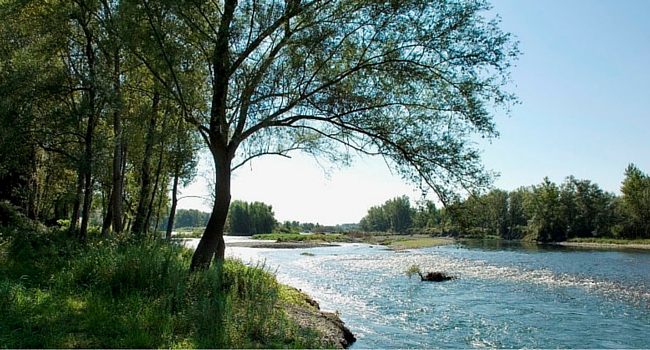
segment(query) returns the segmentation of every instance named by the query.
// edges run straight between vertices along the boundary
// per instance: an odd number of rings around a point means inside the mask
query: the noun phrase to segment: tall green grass
[[[22,230],[0,238],[0,348],[231,348],[322,347],[317,333],[302,329],[287,318],[282,307],[282,287],[263,266],[250,267],[237,261],[227,260],[204,271],[188,273],[192,252],[178,245],[157,241],[99,240],[82,247],[63,232],[39,232]]]

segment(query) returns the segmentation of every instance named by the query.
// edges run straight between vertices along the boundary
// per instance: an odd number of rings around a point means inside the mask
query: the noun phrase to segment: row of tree
[[[253,202],[251,203],[239,200],[236,200],[231,203],[225,230],[231,235],[250,235],[276,232],[291,233],[309,232],[318,233],[344,232],[351,230],[347,225],[327,226],[323,226],[317,223],[302,223],[298,221],[285,221],[281,223],[276,220],[272,206],[261,202]]]
[[[360,229],[367,231],[388,231],[397,233],[422,232],[445,234],[455,233],[467,236],[483,237],[490,235],[506,239],[528,239],[540,241],[561,241],[572,238],[587,237],[650,238],[650,177],[631,163],[625,171],[625,178],[622,184],[620,196],[604,191],[595,183],[570,176],[559,186],[545,177],[540,184],[519,188],[510,192],[498,189],[492,190],[485,194],[456,200],[446,207],[438,210],[432,201],[427,201],[413,209],[407,196],[391,199],[380,206],[371,207],[360,223]]]
[[[231,202],[227,224],[227,231],[232,235],[252,235],[257,234],[270,233],[274,231],[278,224],[275,218],[272,206],[266,204],[261,202],[256,202],[250,203],[238,200]]]
[[[143,32],[145,24],[140,17],[144,9],[137,2],[76,0],[72,1],[4,1],[0,7],[0,150],[0,200],[6,200],[24,209],[29,218],[51,223],[64,218],[71,219],[71,227],[84,242],[92,217],[96,218],[104,233],[130,231],[140,236],[159,226],[163,215],[171,210],[172,214],[168,216],[170,230],[173,225],[178,186],[193,178],[199,139],[184,117],[181,107],[147,66],[164,65],[165,59],[152,52],[148,44],[156,39]],[[207,105],[197,93],[194,107],[196,112]],[[196,79],[189,68],[179,79],[188,80]]]
[[[411,199],[407,196],[402,196],[387,201],[383,204],[378,206],[374,206],[369,209],[367,215],[363,217],[359,223],[358,228],[363,231],[372,232],[389,232],[401,234],[407,233],[431,231],[442,229],[445,216],[445,209],[438,209],[433,201],[428,200],[421,202],[415,209],[411,205]]]
[[[413,227],[413,220],[414,212],[410,204],[410,199],[406,196],[402,196],[386,201],[383,205],[370,207],[367,214],[360,222],[360,229],[367,231],[371,231],[404,233],[409,229]]]
[[[193,227],[193,228],[200,227],[205,227],[210,216],[210,213],[203,212],[195,209],[178,209],[176,213],[174,221],[174,229],[180,228]],[[162,231],[166,231],[169,220],[169,213],[163,217],[163,219],[158,229]]]

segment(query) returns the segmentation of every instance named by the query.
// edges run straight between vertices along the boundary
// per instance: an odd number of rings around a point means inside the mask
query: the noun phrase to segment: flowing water
[[[362,244],[344,244],[338,247],[303,249],[274,249],[228,248],[227,254],[253,264],[263,264],[277,275],[279,280],[302,290],[316,299],[324,310],[337,311],[358,340],[352,348],[650,348],[650,251],[619,250],[614,251],[544,247],[492,241],[469,241],[462,244],[420,249],[397,253],[378,246]],[[418,276],[409,279],[404,271],[415,263],[425,271],[441,271],[459,278],[455,280],[439,283],[420,282]]]

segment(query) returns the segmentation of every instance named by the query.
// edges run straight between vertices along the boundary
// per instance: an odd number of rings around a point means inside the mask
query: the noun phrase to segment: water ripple
[[[279,280],[303,290],[317,299],[325,310],[340,310],[343,319],[359,339],[354,346],[360,348],[586,348],[642,348],[650,344],[650,318],[648,311],[650,299],[646,269],[650,269],[647,256],[619,256],[607,253],[590,254],[569,252],[532,254],[516,250],[504,252],[447,248],[415,250],[399,254],[362,245],[344,245],[337,248],[317,248],[309,251],[315,256],[302,256],[300,250],[230,249],[228,253],[245,261],[266,260],[266,266],[277,273]],[[425,270],[443,271],[460,279],[443,283],[422,283],[405,275],[405,270],[415,263]]]

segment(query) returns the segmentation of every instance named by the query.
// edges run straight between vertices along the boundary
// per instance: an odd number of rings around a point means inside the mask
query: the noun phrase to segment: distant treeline
[[[259,202],[254,202],[250,203],[238,200],[234,200],[230,205],[226,226],[226,232],[235,235],[252,235],[260,233],[272,233],[277,225],[272,206]]]
[[[210,216],[210,213],[204,212],[194,209],[180,209],[176,211],[174,223],[174,228],[199,227],[204,227],[206,226]],[[167,227],[168,217],[169,213],[163,219],[162,224],[158,229],[162,231],[166,231]]]
[[[323,226],[317,223],[301,223],[297,221],[286,221],[282,223],[278,222],[275,218],[272,206],[261,202],[254,202],[250,203],[238,200],[236,200],[231,203],[226,226],[226,232],[232,235],[250,235],[277,232],[291,233],[308,232],[318,233],[341,232],[357,229],[357,224],[346,224],[334,226]]]
[[[262,233],[283,232],[288,233],[311,232],[317,233],[344,232],[358,229],[358,224],[345,224],[333,226],[323,226],[317,223],[301,223],[297,221],[286,221],[282,223],[277,221],[271,205],[260,202],[247,202],[239,200],[235,200],[231,203],[226,226],[226,232],[232,235],[242,235],[247,236]],[[205,227],[210,217],[210,213],[204,212],[194,209],[178,209],[176,215],[174,229],[190,227]],[[168,218],[164,217],[159,230],[164,231],[168,228],[166,225]]]
[[[650,238],[650,177],[638,169],[633,163],[626,168],[620,196],[604,191],[595,183],[570,176],[559,186],[546,178],[539,184],[508,191],[495,189],[485,194],[456,200],[446,208],[438,209],[432,201],[426,201],[416,208],[412,208],[408,197],[398,197],[370,209],[358,226],[365,231],[379,231],[401,233],[421,232],[435,234],[448,234],[475,237],[493,236],[506,239],[524,239],[542,241],[559,241],[579,237]]]

